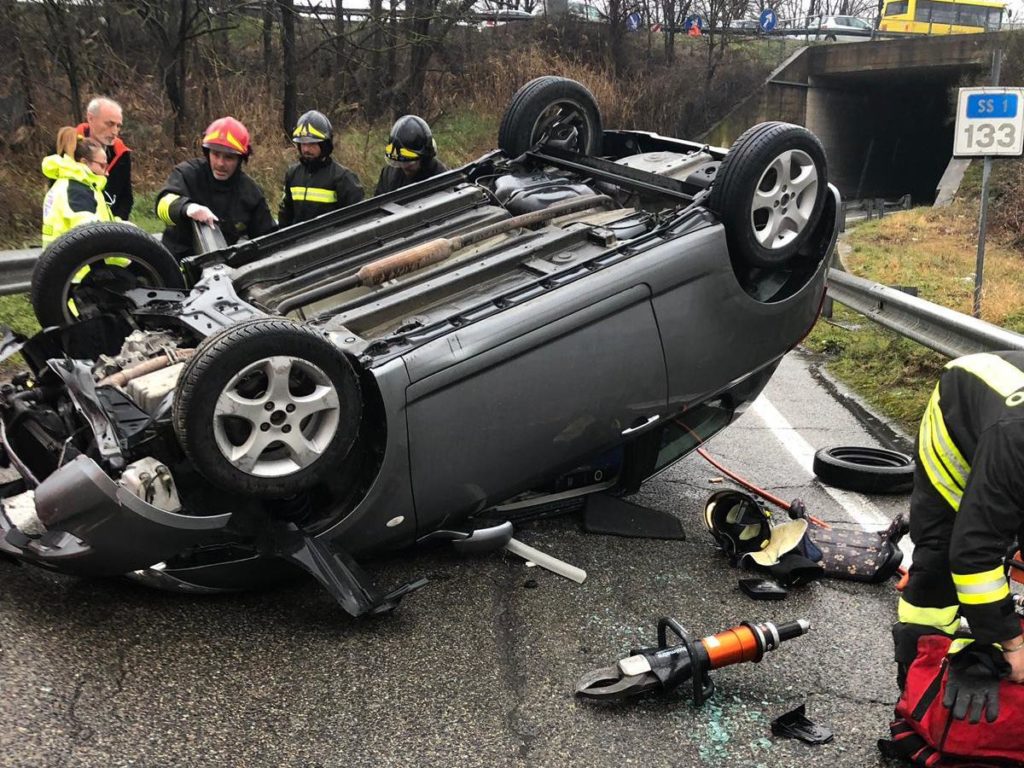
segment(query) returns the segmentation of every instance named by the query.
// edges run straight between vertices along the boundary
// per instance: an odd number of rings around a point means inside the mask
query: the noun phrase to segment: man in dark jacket
[[[1024,352],[1001,352],[968,355],[948,363],[924,413],[918,437],[917,461],[910,513],[911,536],[915,547],[907,584],[898,603],[899,623],[894,631],[901,681],[916,653],[916,637],[924,631],[958,635],[961,615],[969,622],[971,636],[954,641],[944,702],[961,719],[970,708],[974,723],[987,703],[990,723],[998,711],[998,685],[1000,677],[1024,683],[1024,635],[1014,607],[1005,571],[1004,558],[1024,526]]]
[[[274,231],[276,227],[262,190],[241,168],[251,152],[249,134],[244,125],[233,117],[224,117],[216,120],[205,130],[203,141],[204,157],[183,162],[175,167],[156,199],[156,215],[168,225],[162,237],[165,246],[179,259],[195,253],[191,221],[219,227],[229,245],[236,243],[241,237],[254,238]]]
[[[296,144],[299,154],[299,161],[288,168],[285,174],[283,195],[279,210],[279,223],[282,227],[308,220],[327,212],[361,201],[364,195],[363,189],[356,175],[331,157],[333,149],[333,128],[327,117],[318,111],[310,110],[300,117],[294,130],[292,141]]]
[[[90,137],[99,141],[105,148],[107,163],[107,182],[104,190],[111,202],[109,207],[113,215],[123,220],[128,220],[134,203],[131,174],[131,151],[119,136],[123,123],[122,109],[118,103],[106,97],[96,97],[89,102],[86,112],[86,122],[79,124],[75,129],[80,139]]]
[[[375,195],[380,195],[423,180],[448,170],[446,166],[436,158],[437,148],[429,125],[420,117],[413,115],[405,115],[397,120],[391,130],[389,141],[385,149],[388,165],[382,169],[375,191]]]

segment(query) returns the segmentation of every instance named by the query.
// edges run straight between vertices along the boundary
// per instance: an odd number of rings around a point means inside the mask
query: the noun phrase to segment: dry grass
[[[976,260],[978,207],[976,203],[959,201],[947,209],[922,208],[896,214],[857,227],[848,237],[854,251],[844,261],[851,272],[885,284],[917,286],[923,298],[967,314],[972,311]],[[1021,251],[1012,247],[1006,236],[990,234],[986,241],[982,303],[982,320],[1024,331],[1024,272],[1021,268]]]
[[[967,314],[972,311],[977,244],[978,203],[962,200],[945,209],[921,208],[895,214],[878,221],[859,224],[846,237],[853,251],[843,259],[850,272],[886,285],[916,286],[922,298]],[[828,369],[861,395],[872,405],[912,435],[946,359],[941,355],[881,327],[840,306],[835,314],[840,323],[819,322],[805,343],[829,357]],[[982,305],[982,320],[1024,333],[1024,270],[1019,269],[1023,253],[1013,246],[1013,238],[1004,230],[987,238]]]

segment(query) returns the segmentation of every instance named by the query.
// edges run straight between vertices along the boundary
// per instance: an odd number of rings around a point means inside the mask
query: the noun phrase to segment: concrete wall
[[[809,49],[803,48],[796,52],[784,62],[766,79],[765,83],[700,138],[713,146],[730,146],[741,133],[754,124],[768,120],[779,120],[804,125],[806,110],[806,93],[808,86],[808,60],[804,53]]]
[[[917,203],[930,203],[938,181],[951,155],[956,86],[985,82],[989,72],[992,51],[1002,35],[980,35],[938,36],[844,44],[815,45],[800,50],[773,72],[762,86],[717,124],[703,138],[712,145],[729,146],[749,126],[767,120],[781,120],[806,126],[818,135],[826,149],[831,179],[846,198],[896,197],[909,192]]]

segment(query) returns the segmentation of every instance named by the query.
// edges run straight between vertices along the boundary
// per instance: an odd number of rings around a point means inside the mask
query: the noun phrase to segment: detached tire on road
[[[831,486],[856,492],[872,494],[891,494],[906,493],[912,491],[915,463],[910,455],[891,450],[871,447],[842,446],[817,450],[813,462],[813,472],[820,481]]]
[[[358,434],[363,405],[357,375],[345,355],[317,331],[282,318],[248,320],[211,336],[203,342],[180,375],[172,407],[173,426],[179,441],[195,468],[212,483],[228,491],[259,497],[281,498],[308,490],[339,470]]]
[[[824,150],[815,135],[801,126],[780,122],[766,122],[754,126],[742,134],[732,146],[719,168],[711,190],[708,205],[719,217],[724,225],[731,256],[743,265],[762,268],[784,267],[800,250],[814,230],[823,209],[827,192],[827,165]]]
[[[122,222],[101,222],[76,227],[58,238],[44,250],[34,268],[31,285],[30,300],[41,327],[62,325],[107,312],[124,305],[124,300],[118,298],[124,291],[136,288],[185,288],[185,282],[177,260],[158,240],[138,227]]]
[[[599,155],[601,151],[603,131],[600,113],[595,99],[589,90],[578,81],[554,76],[544,76],[533,80],[521,87],[513,97],[503,117],[498,134],[498,147],[510,157],[517,157],[543,141],[567,148],[584,155]]]

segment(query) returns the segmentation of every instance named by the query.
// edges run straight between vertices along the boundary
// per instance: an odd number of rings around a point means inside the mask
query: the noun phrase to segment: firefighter
[[[279,222],[282,227],[311,219],[324,213],[359,202],[364,198],[364,191],[356,175],[331,157],[333,146],[333,128],[327,117],[319,111],[311,110],[300,116],[292,135],[292,140],[296,145],[299,155],[299,161],[288,168],[284,177],[284,189],[279,211]]]
[[[436,157],[437,149],[430,127],[422,118],[414,115],[405,115],[397,120],[392,127],[385,153],[388,163],[382,170],[374,194],[379,195],[428,178],[448,170]]]
[[[75,128],[68,126],[58,131],[56,153],[42,160],[42,173],[53,182],[44,199],[42,217],[42,245],[45,247],[58,237],[74,227],[90,222],[115,220],[104,194],[106,183],[107,156],[104,147],[98,140],[90,138],[78,140]]]
[[[908,581],[897,606],[899,622],[894,629],[901,687],[916,652],[916,636],[930,631],[956,635],[962,615],[970,625],[970,637],[953,640],[945,703],[960,720],[969,710],[974,723],[984,708],[991,723],[998,712],[998,687],[1000,678],[1024,683],[1024,635],[1013,605],[1003,560],[1024,526],[1024,352],[999,352],[969,355],[949,362],[934,391],[920,425],[910,519],[911,536],[915,546]]]
[[[243,165],[251,154],[249,132],[239,120],[229,116],[215,119],[204,132],[202,144],[204,157],[183,162],[176,166],[156,198],[156,214],[167,226],[163,234],[163,244],[179,259],[195,253],[191,221],[219,226],[229,246],[240,239],[258,237],[277,229],[262,190],[243,170]]]
[[[88,103],[86,111],[86,121],[76,126],[77,135],[81,138],[94,138],[105,148],[107,168],[107,181],[105,193],[112,200],[110,207],[113,214],[123,220],[128,221],[134,202],[132,186],[131,150],[120,137],[123,121],[122,108],[117,102],[105,97],[95,97]]]

